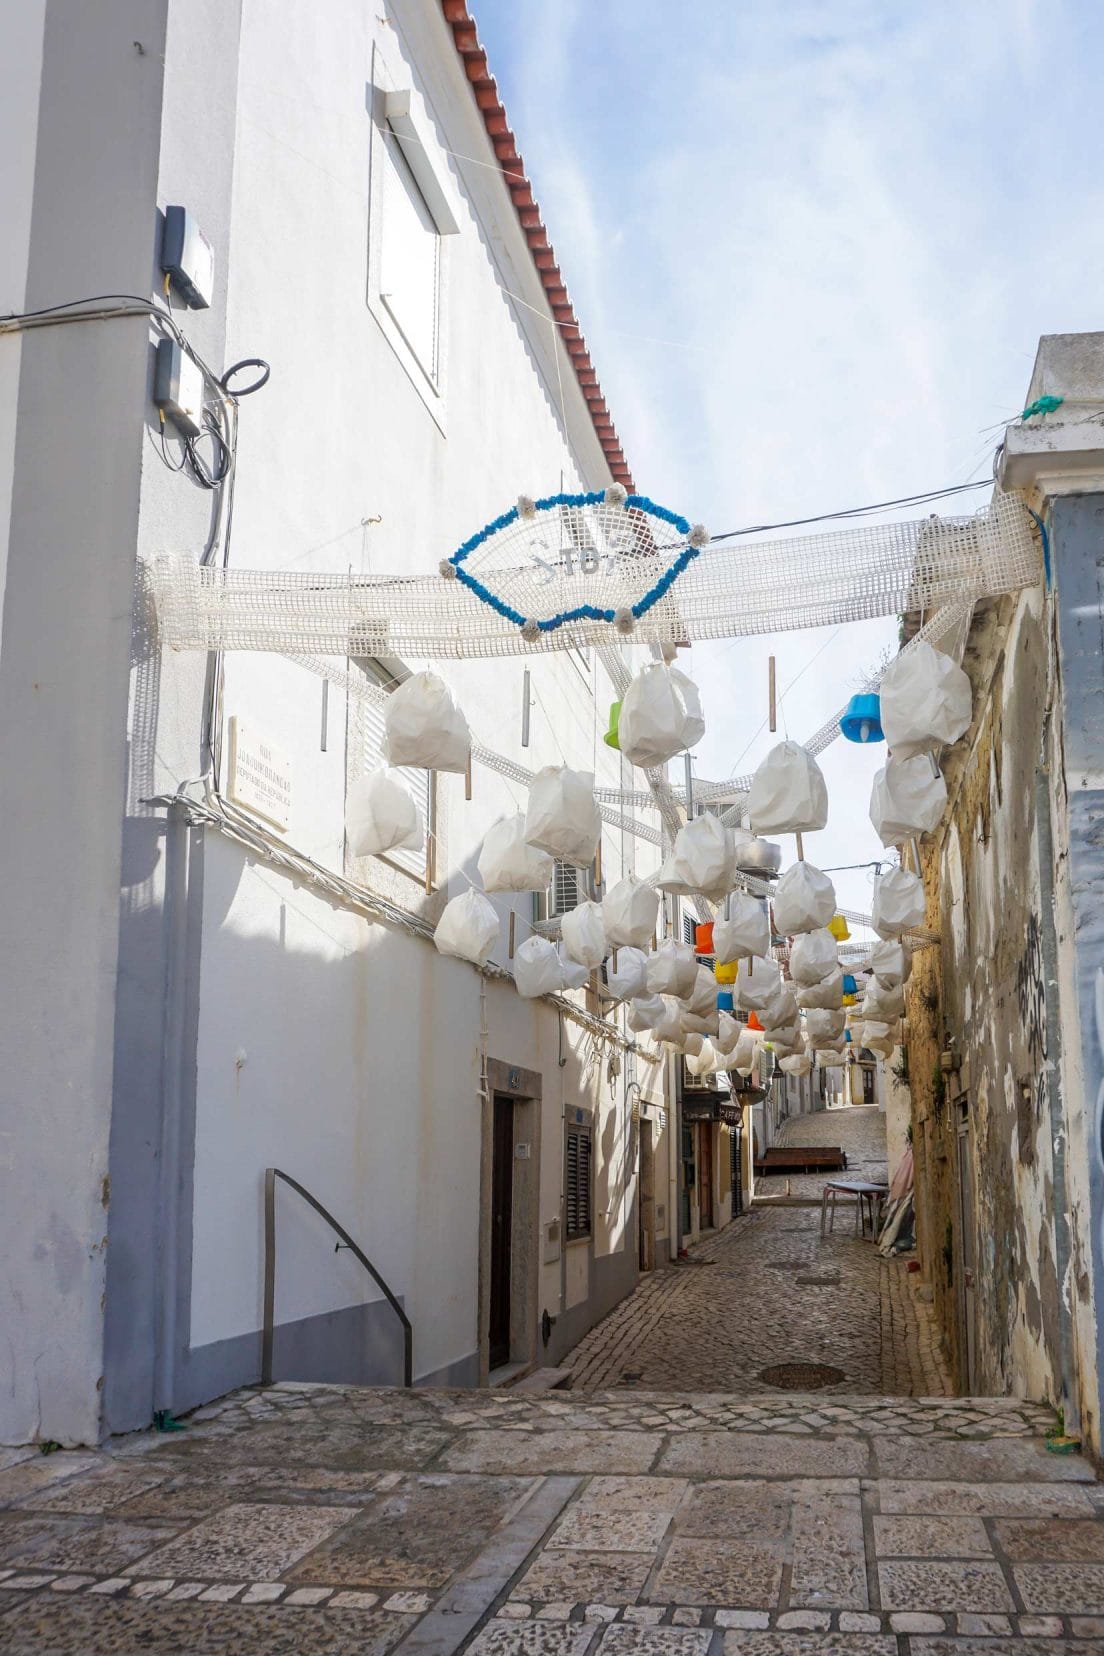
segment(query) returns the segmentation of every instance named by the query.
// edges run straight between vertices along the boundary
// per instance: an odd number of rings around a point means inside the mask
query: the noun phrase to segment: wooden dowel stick
[[[596,889],[600,888],[602,883],[602,847],[600,839],[595,853],[594,866],[594,879]]]
[[[515,941],[516,911],[511,909],[509,914],[508,931],[508,957],[513,960],[515,952]]]
[[[776,703],[776,659],[772,654],[768,659],[768,685],[769,707],[769,729],[771,733],[775,733],[777,728]]]
[[[465,774],[465,801],[471,801],[472,797],[472,761],[470,751],[469,752]]]
[[[796,851],[798,862],[804,862],[803,838],[801,833],[795,833],[796,847]]]

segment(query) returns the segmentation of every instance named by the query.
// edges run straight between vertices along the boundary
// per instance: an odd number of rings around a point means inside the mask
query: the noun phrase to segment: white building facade
[[[357,686],[398,681],[420,661],[180,655],[159,647],[142,569],[163,553],[268,570],[426,573],[521,493],[600,488],[628,475],[526,183],[499,170],[493,85],[454,5],[402,0],[387,13],[337,0],[309,20],[287,0],[119,0],[89,9],[41,0],[22,9],[19,48],[4,65],[5,187],[15,236],[0,265],[0,311],[37,312],[78,302],[83,317],[0,335],[0,532],[5,573],[0,671],[0,853],[8,890],[0,1002],[3,1327],[10,1374],[0,1392],[0,1441],[93,1442],[259,1379],[264,1315],[264,1171],[279,1167],[309,1190],[368,1254],[411,1318],[417,1383],[478,1385],[495,1369],[549,1365],[676,1246],[678,1166],[668,1070],[633,1052],[621,1010],[592,989],[571,996],[587,1024],[437,951],[424,933],[471,880],[486,829],[525,806],[525,788],[489,769],[412,779],[432,827],[429,855],[357,860],[347,850],[345,796],[378,752],[379,713]],[[276,1188],[275,1376],[393,1383],[402,1377],[402,1333],[391,1308],[320,1217],[283,1184]],[[239,405],[233,488],[200,489],[151,401],[154,350],[167,331],[138,302],[164,303],[160,257],[164,211],[185,205],[215,250],[210,308],[186,310],[173,290],[174,321],[217,376],[241,358],[264,358],[272,378]],[[617,690],[597,657],[570,652],[533,659],[524,747],[521,663],[463,662],[444,669],[477,739],[529,770],[567,762],[612,789],[633,786],[630,767],[600,740]],[[604,883],[658,866],[657,814],[637,810],[650,839],[608,821],[600,861]],[[524,894],[500,899],[499,967],[539,915]],[[281,798],[258,818],[244,772],[262,748]],[[132,297],[132,313],[87,318],[103,295]],[[183,790],[205,813],[163,803]]]

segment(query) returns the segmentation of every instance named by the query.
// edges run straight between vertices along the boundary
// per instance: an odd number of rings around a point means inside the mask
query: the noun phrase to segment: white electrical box
[[[214,278],[214,249],[200,229],[194,215],[182,206],[172,205],[166,208],[162,241],[161,266],[190,308],[209,308],[213,294]]]
[[[186,437],[196,437],[203,428],[204,377],[200,368],[174,339],[163,338],[158,343],[155,363],[153,400],[168,420]]]

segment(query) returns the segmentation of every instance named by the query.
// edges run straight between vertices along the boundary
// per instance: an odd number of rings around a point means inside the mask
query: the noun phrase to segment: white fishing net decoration
[[[1042,568],[1031,518],[1018,497],[999,493],[975,516],[848,527],[834,532],[767,541],[740,539],[713,543],[701,550],[652,608],[635,619],[634,642],[657,643],[750,636],[922,610],[930,614],[951,601],[1034,586]],[[617,625],[587,615],[527,639],[516,622],[487,606],[459,580],[391,573],[351,576],[346,572],[201,567],[193,557],[158,559],[151,572],[162,641],[172,649],[263,650],[289,655],[374,657],[391,655],[436,659],[527,654],[603,644],[616,635]],[[514,541],[498,540],[494,554],[522,615],[548,600],[549,590],[599,610],[630,609],[642,591],[650,590],[686,546],[687,536],[619,506],[602,506],[597,513],[557,516],[543,527],[520,525]],[[628,521],[629,544],[613,545]]]

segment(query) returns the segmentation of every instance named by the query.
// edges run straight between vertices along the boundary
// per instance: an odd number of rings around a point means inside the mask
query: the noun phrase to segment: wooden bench
[[[840,1171],[847,1168],[846,1154],[841,1147],[787,1145],[770,1148],[754,1157],[754,1172],[759,1176]]]

